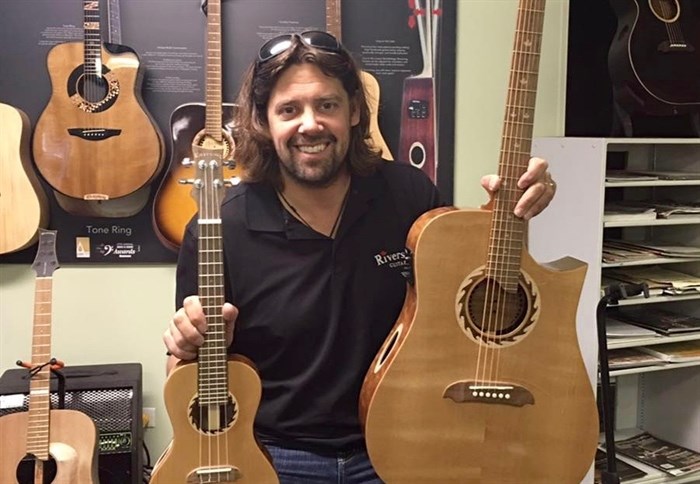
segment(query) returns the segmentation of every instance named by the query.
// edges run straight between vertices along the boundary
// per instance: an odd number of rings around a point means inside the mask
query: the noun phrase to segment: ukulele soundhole
[[[518,342],[529,333],[537,319],[539,296],[529,276],[521,271],[517,286],[514,291],[506,291],[499,282],[486,276],[483,266],[466,278],[462,284],[458,293],[456,309],[460,327],[470,339],[480,344],[496,347],[500,347]]]
[[[74,69],[68,79],[67,90],[69,97],[74,105],[86,113],[95,113],[104,111],[110,108],[115,102],[119,93],[119,82],[112,72],[104,65],[102,65],[102,72],[99,76],[94,73],[85,72],[84,64]]]
[[[43,462],[43,469],[41,482],[35,481],[35,471],[37,463],[37,460],[35,456],[31,454],[27,454],[20,462],[17,468],[16,474],[17,482],[20,484],[49,484],[53,482],[56,476],[57,470],[56,460],[49,454],[49,460]]]
[[[198,429],[199,431],[208,435],[215,435],[225,432],[233,426],[238,415],[238,407],[237,403],[229,393],[225,403],[202,403],[199,396],[195,397],[190,406],[189,412],[189,416],[194,427]]]

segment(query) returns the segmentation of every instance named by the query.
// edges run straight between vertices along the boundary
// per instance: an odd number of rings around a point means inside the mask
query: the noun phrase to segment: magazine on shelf
[[[614,314],[614,318],[626,322],[659,332],[664,335],[674,335],[693,332],[700,332],[700,318],[685,314],[676,313],[666,310],[657,308],[623,307]]]
[[[619,259],[624,260],[627,256],[642,258],[658,256],[659,257],[686,258],[696,258],[700,257],[700,246],[692,246],[677,242],[664,242],[647,240],[634,242],[616,239],[609,239],[604,241],[603,251],[610,249],[620,251],[620,255]]]
[[[658,345],[659,346],[640,347],[639,350],[670,363],[677,363],[695,361],[700,361],[700,340],[690,340]]]
[[[613,370],[651,366],[662,365],[666,363],[661,359],[642,351],[637,348],[623,348],[619,349],[612,349],[608,351],[608,366],[609,370]]]
[[[700,277],[655,265],[653,266],[642,266],[613,268],[606,270],[605,276],[614,279],[624,282],[637,284],[646,283],[650,289],[662,289],[663,294],[672,295],[678,295],[691,294],[700,292]]]
[[[700,215],[700,203],[696,202],[686,202],[664,201],[659,202],[654,202],[654,207],[657,213],[660,218],[675,218],[685,216],[696,216]]]
[[[700,453],[657,438],[646,431],[633,437],[615,442],[616,452],[662,471],[673,476],[683,476],[695,472],[700,472]]]
[[[616,457],[615,462],[617,474],[621,482],[626,482],[646,476],[647,473],[617,458]],[[607,471],[607,455],[605,451],[601,449],[597,449],[595,457],[594,476],[594,484],[601,484],[601,471]]]

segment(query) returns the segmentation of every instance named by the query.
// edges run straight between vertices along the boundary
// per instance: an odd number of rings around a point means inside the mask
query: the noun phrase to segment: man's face
[[[292,65],[281,75],[271,93],[267,110],[267,116],[269,133],[281,163],[281,170],[284,177],[308,186],[326,186],[332,182],[342,167],[347,153],[351,128],[359,123],[359,111],[350,99],[339,80],[327,76],[315,65],[307,63]]]

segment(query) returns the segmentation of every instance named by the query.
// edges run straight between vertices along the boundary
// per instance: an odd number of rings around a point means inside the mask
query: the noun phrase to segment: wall
[[[156,407],[156,427],[145,431],[145,440],[154,461],[170,440],[170,427],[163,405],[162,394],[165,356],[161,336],[172,314],[174,301],[174,265],[149,265],[128,267],[100,266],[63,267],[54,273],[53,324],[53,354],[72,365],[129,362],[141,362],[144,371],[143,390],[144,407]],[[517,0],[458,0],[458,21],[455,165],[455,203],[460,206],[475,206],[485,202],[485,196],[479,185],[480,176],[496,171],[517,5]],[[536,136],[555,136],[563,134],[566,46],[568,2],[564,0],[549,0],[547,9],[535,131]],[[28,359],[30,354],[34,293],[34,273],[28,265],[0,265],[0,372],[13,367],[17,359]]]

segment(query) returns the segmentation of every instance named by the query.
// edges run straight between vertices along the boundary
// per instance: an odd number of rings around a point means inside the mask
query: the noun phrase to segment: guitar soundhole
[[[36,458],[31,454],[27,454],[20,462],[17,468],[16,477],[19,484],[38,484],[40,483],[35,482],[35,470]],[[43,477],[40,484],[45,484],[49,484],[53,482],[56,476],[57,470],[57,466],[53,457],[49,455],[49,460],[44,462],[43,463]]]
[[[67,82],[67,93],[73,104],[83,111],[90,113],[102,112],[108,109],[115,103],[119,93],[119,83],[117,79],[109,69],[103,64],[101,77],[92,72],[86,72],[84,64],[72,71]]]
[[[80,96],[87,101],[91,103],[97,103],[102,100],[107,96],[109,89],[108,84],[104,77],[90,74],[82,76],[78,84],[78,91]]]
[[[523,321],[527,313],[528,306],[527,295],[520,284],[515,292],[506,292],[495,280],[483,279],[476,286],[471,293],[468,303],[469,317],[471,323],[483,334],[487,337],[496,337],[511,333],[517,329]]]
[[[677,0],[649,0],[650,7],[656,17],[661,21],[670,23],[675,21],[679,18],[680,9]]]
[[[238,413],[238,408],[237,404],[229,394],[226,403],[222,404],[200,404],[200,400],[199,396],[194,399],[191,406],[189,416],[195,427],[204,433],[212,435],[227,431],[233,425]]]

